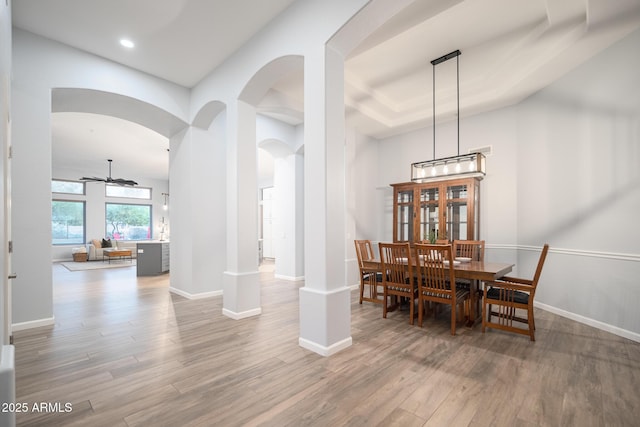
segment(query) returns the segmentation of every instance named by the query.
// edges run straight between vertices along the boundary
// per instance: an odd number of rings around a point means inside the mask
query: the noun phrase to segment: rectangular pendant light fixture
[[[485,156],[481,153],[472,153],[468,154],[414,163],[411,166],[411,180],[414,182],[425,182],[451,179],[458,176],[463,177],[484,177],[486,173],[485,164]]]
[[[484,177],[486,173],[485,165],[486,161],[484,154],[478,152],[462,155],[460,155],[460,143],[459,139],[460,130],[459,119],[460,115],[459,106],[459,61],[460,51],[457,50],[431,61],[433,68],[433,146],[434,160],[413,163],[411,166],[411,180],[415,182],[425,182],[449,179],[457,177]],[[435,66],[456,57],[457,110],[457,147],[458,155],[445,158],[435,159],[435,151],[436,135],[435,131],[436,119],[435,84]]]

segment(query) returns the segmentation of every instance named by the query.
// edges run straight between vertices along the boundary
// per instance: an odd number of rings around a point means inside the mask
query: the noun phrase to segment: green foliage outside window
[[[52,200],[52,244],[82,244],[86,241],[84,237],[85,231],[84,223],[85,219],[85,203],[81,201],[68,201]]]
[[[106,203],[106,236],[111,239],[118,240],[143,240],[151,238],[151,205],[118,204]]]

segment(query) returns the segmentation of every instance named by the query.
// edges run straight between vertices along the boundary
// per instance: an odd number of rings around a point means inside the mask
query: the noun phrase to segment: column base
[[[223,286],[223,307],[222,314],[235,320],[237,320],[261,314],[261,303],[260,294],[259,271],[244,273],[223,272],[224,281]]]
[[[313,289],[304,287],[299,290],[300,300],[300,333],[299,342],[300,346],[323,356],[329,356],[348,347],[353,343],[350,334],[350,287],[342,287],[328,291]]]

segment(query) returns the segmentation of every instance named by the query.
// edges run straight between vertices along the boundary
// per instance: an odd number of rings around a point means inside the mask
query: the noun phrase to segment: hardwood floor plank
[[[270,272],[261,273],[262,315],[237,321],[222,315],[222,297],[192,300],[168,292],[168,276],[137,278],[133,268],[71,272],[54,264],[54,303],[55,325],[15,332],[17,401],[30,403],[72,403],[73,412],[17,414],[18,426],[288,426],[489,425],[493,426],[596,425],[636,426],[640,415],[636,391],[640,389],[640,344],[536,309],[536,342],[530,342],[528,338],[492,329],[483,335],[478,328],[458,327],[456,336],[450,336],[449,311],[445,309],[425,319],[423,328],[407,325],[407,311],[394,311],[384,320],[380,305],[358,303],[358,291],[351,292],[352,346],[326,359],[298,346],[299,322],[298,295],[303,282],[276,281]]]
[[[409,412],[405,411],[401,409],[396,409],[378,424],[382,426],[397,427],[411,427],[413,426],[417,427],[425,425],[425,420],[417,417],[413,414]],[[354,424],[357,425],[375,425],[373,424]]]

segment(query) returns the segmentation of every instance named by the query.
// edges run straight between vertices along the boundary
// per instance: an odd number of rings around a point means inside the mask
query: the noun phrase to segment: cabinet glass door
[[[413,190],[409,190],[407,191],[398,191],[397,196],[397,220],[396,224],[397,240],[398,242],[413,241],[414,219]]]
[[[447,186],[447,197],[446,226],[447,238],[452,241],[455,240],[466,240],[467,238],[468,219],[467,198],[467,185],[463,184],[459,185]]]
[[[429,240],[431,232],[436,239],[439,231],[439,187],[423,189],[420,192],[420,231],[419,240]]]

